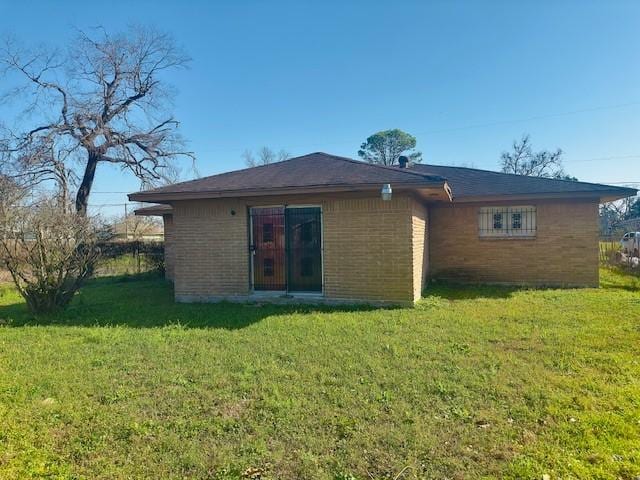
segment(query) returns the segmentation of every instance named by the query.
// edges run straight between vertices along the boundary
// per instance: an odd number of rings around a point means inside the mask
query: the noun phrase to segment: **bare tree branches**
[[[0,188],[2,194],[0,202],[0,262],[9,271],[19,293],[24,297],[28,307],[34,313],[46,313],[66,306],[84,281],[91,273],[98,256],[98,252],[95,247],[95,232],[90,219],[60,205],[65,199],[58,197],[39,198],[32,202],[26,201],[25,191],[10,183],[3,183]]]
[[[141,216],[132,214],[118,218],[111,231],[112,238],[128,240],[132,239],[138,241],[143,240],[145,236],[153,236],[163,232],[162,220],[157,217],[147,216]]]
[[[81,31],[64,56],[57,52],[23,52],[8,41],[0,52],[0,63],[6,71],[23,78],[23,92],[30,93],[32,101],[25,103],[24,110],[39,111],[38,123],[28,127],[0,130],[0,173],[34,182],[47,180],[59,183],[59,172],[63,171],[67,189],[78,186],[75,194],[75,209],[85,215],[98,164],[102,162],[116,164],[136,175],[146,185],[174,179],[176,170],[174,162],[179,156],[195,160],[193,153],[184,148],[184,142],[178,131],[178,122],[166,110],[171,98],[171,92],[161,77],[165,71],[185,67],[190,60],[166,33],[139,27],[112,36],[102,28],[90,33]]]
[[[253,167],[283,161],[292,157],[286,150],[282,149],[276,153],[276,152],[268,147],[264,146],[259,149],[256,157],[251,150],[247,149],[241,155],[247,167]]]
[[[627,220],[638,219],[640,218],[640,197],[628,197],[623,199],[603,204],[600,207],[600,212],[601,224],[604,224],[610,230],[618,224]]]
[[[501,155],[501,167],[503,172],[521,175],[554,178],[558,179],[575,180],[575,177],[568,176],[565,172],[562,165],[562,156],[563,152],[560,148],[554,151],[542,150],[534,153],[530,140],[530,136],[525,134],[520,141],[514,141],[511,152],[503,152]]]

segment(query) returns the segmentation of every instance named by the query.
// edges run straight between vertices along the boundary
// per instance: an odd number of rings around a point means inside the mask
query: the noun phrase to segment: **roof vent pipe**
[[[402,168],[407,168],[409,163],[409,160],[407,156],[399,156],[398,159],[399,167]]]

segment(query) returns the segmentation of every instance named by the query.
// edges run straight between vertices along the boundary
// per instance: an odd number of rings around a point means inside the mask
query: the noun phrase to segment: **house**
[[[207,177],[128,195],[130,200],[160,204],[137,210],[137,215],[160,215],[164,218],[167,274],[174,281],[176,301],[246,300],[285,296],[336,302],[411,303],[418,299],[430,278],[462,282],[566,286],[598,286],[598,204],[636,194],[637,190],[597,184],[513,175],[468,168],[418,164],[409,166],[404,158],[398,168],[374,165],[324,153],[313,153],[276,163]]]
[[[130,215],[113,224],[107,233],[110,241],[126,242],[127,241],[145,241],[143,242],[163,241],[164,237],[163,224],[148,217]]]

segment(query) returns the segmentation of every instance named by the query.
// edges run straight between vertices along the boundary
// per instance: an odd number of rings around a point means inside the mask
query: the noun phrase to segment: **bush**
[[[96,244],[95,232],[91,219],[75,213],[66,202],[62,202],[58,199],[43,199],[34,204],[5,207],[2,211],[0,230],[0,259],[8,271],[19,292],[23,296],[31,313],[47,313],[66,307],[87,277],[92,273],[99,254]]]

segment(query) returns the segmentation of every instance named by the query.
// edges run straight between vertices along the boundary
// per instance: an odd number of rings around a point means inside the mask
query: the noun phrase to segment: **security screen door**
[[[253,290],[268,290],[279,291],[286,290],[285,251],[285,219],[283,207],[273,207],[271,208],[254,208],[250,209],[251,223],[251,243],[250,247],[252,259],[253,281]]]
[[[252,259],[253,289],[259,291],[318,292],[322,292],[322,224],[320,207],[261,207],[250,209],[251,227],[251,241],[250,248]]]

